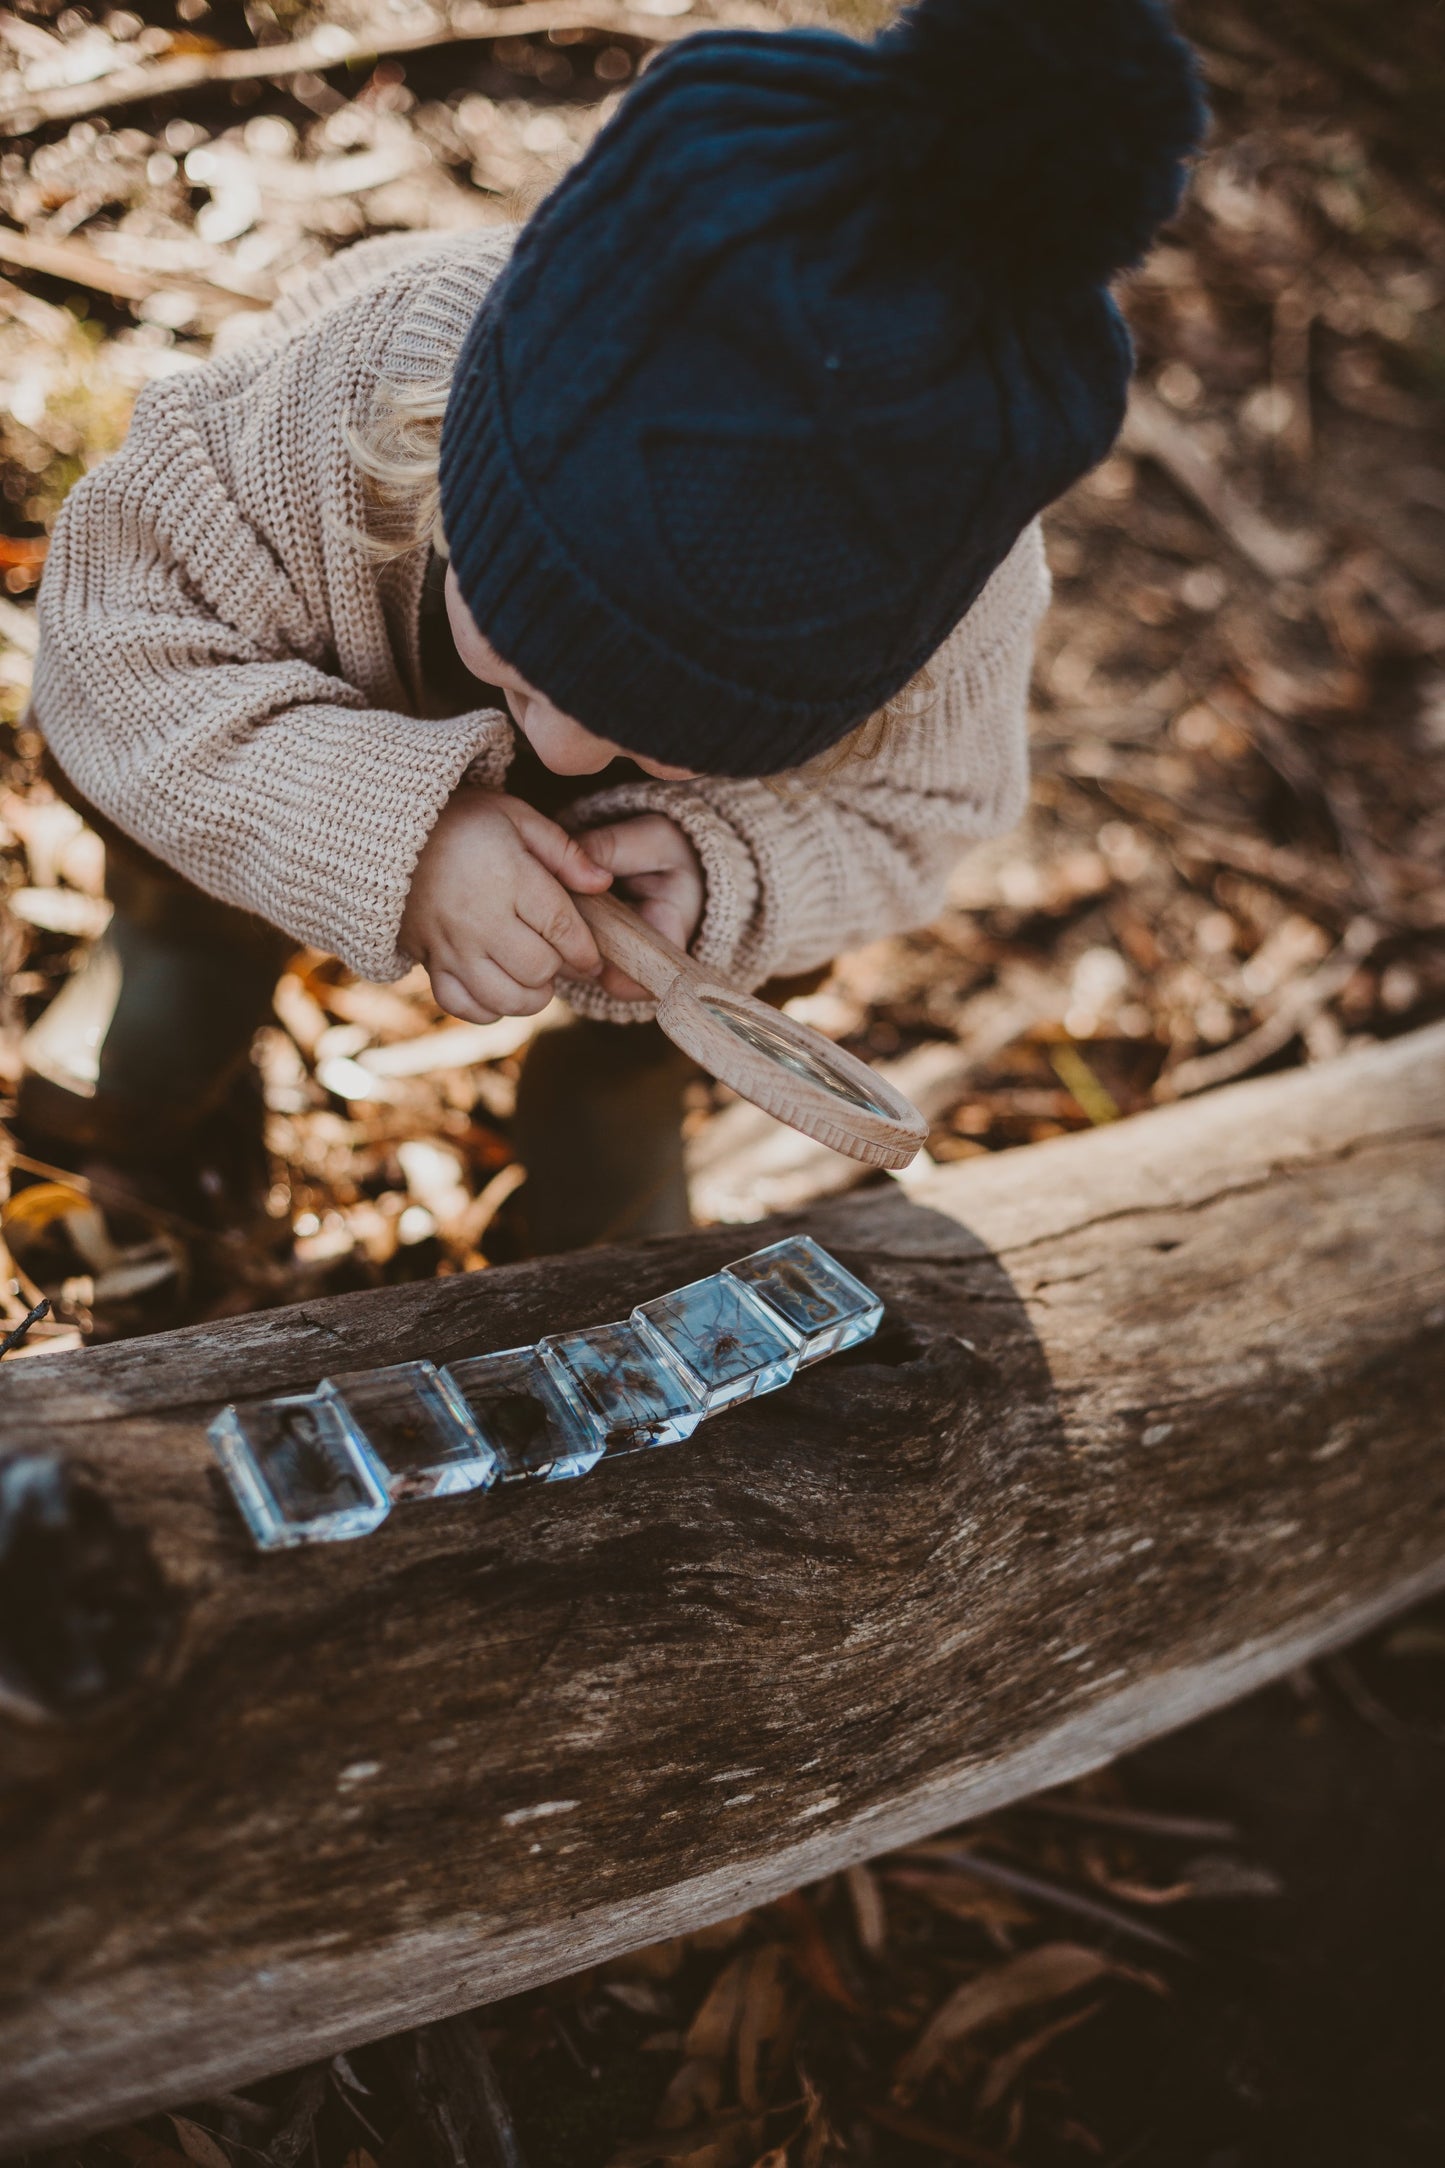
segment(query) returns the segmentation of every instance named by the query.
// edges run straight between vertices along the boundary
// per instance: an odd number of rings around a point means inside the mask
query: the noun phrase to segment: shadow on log
[[[286,1555],[253,1551],[211,1466],[204,1424],[224,1399],[308,1385],[325,1372],[424,1355],[440,1360],[610,1318],[767,1238],[727,1229],[263,1314],[0,1370],[0,1445],[56,1462],[109,1512],[134,1603],[124,1661],[77,1701],[30,1688],[0,1716],[0,2144],[47,2142],[478,2004],[629,1946],[731,1914],[821,1873],[1086,1770],[1257,1685],[1445,1581],[1445,1027],[1314,1070],[1248,1084],[1104,1130],[860,1193],[797,1218],[888,1300],[879,1340],[709,1424],[689,1445],[623,1459],[578,1482],[406,1508],[366,1541]]]

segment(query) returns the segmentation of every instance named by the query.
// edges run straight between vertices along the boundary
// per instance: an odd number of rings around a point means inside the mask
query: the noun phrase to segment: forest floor
[[[1350,0],[1188,0],[1218,119],[1187,210],[1126,291],[1141,358],[1137,397],[1120,447],[1047,521],[1056,592],[1036,672],[1033,805],[1022,829],[960,864],[945,913],[927,930],[846,956],[796,1013],[908,1080],[927,1050],[957,1049],[927,1107],[938,1161],[1008,1149],[1435,1020],[1445,1009],[1445,187],[1429,115],[1445,75],[1445,13],[1428,0],[1379,16]],[[486,2011],[482,2019],[530,2168],[940,2161],[1412,2168],[1445,2155],[1445,2087],[1440,2066],[1445,1628],[1438,1608],[1071,1791],[952,1836],[982,1862],[975,1873],[900,1854],[745,1919]],[[25,706],[47,532],[67,487],[119,441],[138,389],[203,357],[219,323],[291,286],[335,248],[373,231],[489,224],[525,211],[587,142],[652,42],[705,20],[777,19],[751,0],[635,0],[624,31],[598,29],[606,9],[556,6],[548,34],[451,40],[425,0],[311,11],[288,0],[170,0],[141,14],[24,4],[0,24],[0,1012],[0,1095],[14,1091],[22,1036],[106,923],[101,846],[44,784]],[[380,988],[309,952],[293,959],[258,1045],[271,1160],[267,1239],[183,1215],[138,1222],[0,1136],[0,1334],[44,1296],[53,1307],[10,1360],[315,1294],[481,1267],[519,1254],[524,1196],[508,1129],[530,1025],[453,1026],[419,976]],[[415,2043],[389,2044],[330,2068],[94,2140],[85,2161],[411,2165],[436,2137],[405,2083]],[[703,1079],[689,1114],[698,1211],[743,1220],[849,1178],[842,1164],[787,1150]],[[262,48],[270,74],[227,79],[225,54]]]

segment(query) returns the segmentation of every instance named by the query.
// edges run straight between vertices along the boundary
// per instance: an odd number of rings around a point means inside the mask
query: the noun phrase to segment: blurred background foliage
[[[935,925],[854,953],[792,1007],[918,1092],[938,1160],[1005,1151],[1445,1015],[1445,19],[1441,0],[1183,0],[1218,116],[1188,207],[1123,294],[1139,346],[1138,394],[1116,453],[1049,516],[1057,599],[1039,647],[1033,804],[1023,829],[965,860]],[[1055,1801],[885,1862],[733,1923],[485,2012],[484,2030],[533,2168],[689,2160],[698,2168],[814,2168],[836,2161],[1195,2164],[1424,2164],[1445,2146],[1439,2046],[1441,1624],[1430,1614]],[[27,700],[47,536],[68,487],[118,443],[144,384],[202,361],[223,322],[257,312],[345,243],[375,231],[460,229],[520,216],[576,158],[659,41],[703,24],[825,20],[806,0],[579,0],[513,34],[470,0],[181,0],[140,10],[26,0],[0,20],[0,1094],[14,1091],[23,1035],[106,923],[103,851],[43,781]],[[333,1290],[484,1266],[518,1254],[521,1181],[509,1129],[526,1024],[457,1035],[417,974],[391,988],[356,982],[327,956],[295,956],[257,1049],[268,1119],[269,1197],[260,1228],[227,1222],[222,1159],[190,1168],[191,1215],[136,1211],[0,1134],[0,1330],[46,1295],[54,1312],[9,1359]],[[436,2156],[410,2039],[96,2140],[85,2160],[406,2168]],[[698,1213],[743,1221],[857,1178],[858,1170],[777,1136],[701,1077],[688,1116]],[[874,0],[837,0],[832,19],[861,32],[881,18]]]

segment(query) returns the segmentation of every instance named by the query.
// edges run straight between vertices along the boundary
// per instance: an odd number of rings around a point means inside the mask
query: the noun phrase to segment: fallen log
[[[1108,1128],[831,1201],[800,1220],[888,1298],[880,1338],[671,1448],[606,1464],[581,1481],[408,1507],[366,1541],[263,1557],[250,1547],[212,1471],[203,1426],[220,1401],[423,1353],[439,1359],[609,1317],[749,1247],[727,1229],[304,1306],[0,1369],[0,1471],[35,1509],[11,1518],[0,1614],[0,2146],[45,2143],[417,2024],[773,1897],[804,1880],[1079,1773],[1262,1683],[1445,1582],[1445,1025],[1314,1069],[1240,1085]]]

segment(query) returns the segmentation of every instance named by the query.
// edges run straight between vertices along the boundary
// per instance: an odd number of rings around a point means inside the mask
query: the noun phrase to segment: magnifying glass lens
[[[754,1010],[731,1002],[721,995],[700,995],[700,1006],[737,1038],[800,1079],[819,1086],[850,1105],[892,1119],[892,1111],[848,1078],[833,1070],[825,1058],[798,1044],[780,1023],[776,1028],[758,1016]]]

